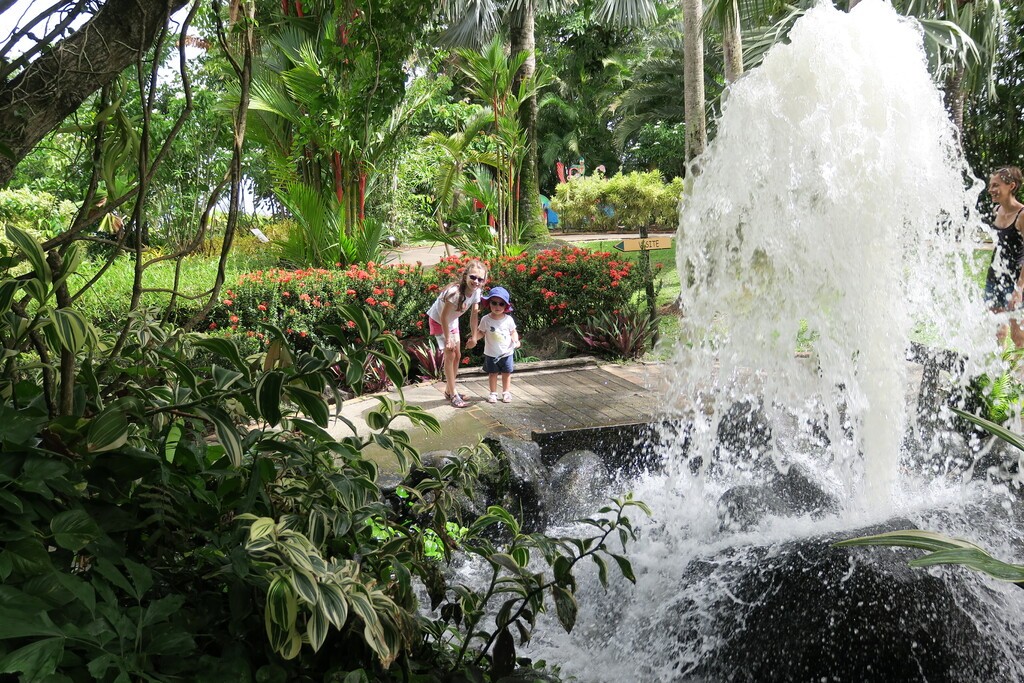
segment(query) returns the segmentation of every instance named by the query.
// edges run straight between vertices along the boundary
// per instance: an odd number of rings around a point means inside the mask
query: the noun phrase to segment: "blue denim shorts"
[[[500,373],[504,374],[513,372],[514,368],[513,355],[510,354],[496,358],[490,356],[484,355],[484,361],[483,366],[484,372],[491,374]]]

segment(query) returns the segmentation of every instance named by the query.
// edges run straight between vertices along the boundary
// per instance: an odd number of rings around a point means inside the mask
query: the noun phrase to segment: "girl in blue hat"
[[[497,381],[500,372],[502,380],[502,402],[509,403],[513,399],[510,391],[511,377],[514,368],[513,351],[521,346],[515,322],[509,314],[512,310],[509,293],[504,287],[493,287],[484,298],[489,312],[481,318],[474,334],[474,341],[482,336],[484,340],[484,371],[488,373],[490,393],[488,403],[498,402]]]

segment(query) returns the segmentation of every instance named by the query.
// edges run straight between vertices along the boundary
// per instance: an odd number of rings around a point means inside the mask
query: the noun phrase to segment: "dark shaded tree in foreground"
[[[44,35],[17,63],[36,57],[16,73],[6,73],[0,91],[0,185],[6,187],[18,162],[28,154],[39,141],[79,107],[89,96],[110,83],[149,49],[171,15],[186,4],[188,0],[107,0],[90,20],[64,37]],[[62,26],[87,11],[86,3],[79,2],[70,8],[49,8],[40,18],[63,9]],[[18,37],[17,31],[0,50],[7,55]]]

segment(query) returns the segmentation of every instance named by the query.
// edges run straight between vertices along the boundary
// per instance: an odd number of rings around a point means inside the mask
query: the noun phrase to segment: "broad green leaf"
[[[164,622],[170,617],[178,613],[184,604],[185,600],[185,595],[170,595],[153,601],[146,607],[141,623],[142,627],[150,627]]]
[[[330,623],[340,630],[346,622],[348,617],[348,604],[343,590],[336,584],[329,583],[321,586],[321,597],[322,601],[320,607],[324,612]]]
[[[631,564],[627,558],[613,554],[611,555],[617,564],[624,578],[625,578],[635,585],[636,579],[633,572]]]
[[[121,447],[127,442],[129,427],[128,421],[122,411],[116,408],[108,408],[91,422],[88,429],[86,443],[86,451],[93,453],[98,453],[116,449]]]
[[[899,546],[915,548],[934,552],[935,551],[962,548],[978,548],[974,544],[958,539],[951,538],[938,533],[922,530],[913,529],[896,531],[844,540],[833,544],[837,547],[868,546]]]
[[[958,548],[935,552],[911,561],[910,566],[923,567],[938,565],[955,564],[965,566],[980,571],[1000,580],[1018,583],[1024,582],[1024,566],[1006,563],[992,557],[980,549],[974,548]]]
[[[254,520],[250,527],[249,538],[249,542],[255,541],[272,535],[276,528],[276,522],[271,518],[264,517]]]
[[[177,448],[182,436],[182,430],[179,424],[175,422],[171,424],[166,435],[164,445],[164,457],[167,462],[173,462]]]
[[[152,571],[146,566],[124,557],[123,562],[128,571],[136,591],[136,595],[141,599],[150,589],[153,585],[153,578]]]
[[[342,304],[339,308],[343,317],[355,323],[357,332],[360,338],[364,342],[369,342],[374,336],[372,330],[370,320],[362,308],[351,304]]]
[[[288,579],[281,575],[276,575],[267,591],[267,601],[266,605],[267,613],[271,622],[285,629],[293,628],[297,614],[297,602]]]
[[[32,681],[39,680],[46,676],[54,673],[64,653],[64,645],[65,639],[61,637],[53,637],[36,641],[7,654],[0,662],[0,673],[23,673],[22,680]]]
[[[321,599],[320,591],[314,578],[310,574],[296,569],[292,575],[292,583],[296,593],[300,597],[306,602],[314,606],[318,605]]]
[[[237,346],[229,340],[215,337],[211,337],[197,333],[190,336],[193,343],[199,347],[204,348],[225,359],[229,360],[236,370],[248,376],[248,367],[240,355]]]
[[[52,312],[51,323],[54,327],[61,344],[64,348],[73,353],[77,353],[89,339],[89,323],[79,312],[72,309],[61,308]]]
[[[142,596],[138,594],[135,588],[115,565],[109,561],[96,562],[95,571],[108,580],[109,582],[137,600],[140,600]]]
[[[38,538],[24,538],[7,542],[2,554],[11,562],[12,570],[15,575],[21,575],[30,576],[50,571],[52,570],[50,554]]]
[[[520,573],[520,568],[515,559],[510,555],[502,553],[498,553],[491,555],[488,559],[493,564],[502,567],[515,574]]]
[[[595,554],[590,556],[598,567],[599,576],[599,580],[602,586],[607,589],[608,585],[607,566],[606,561],[599,555]]]
[[[77,552],[102,535],[100,528],[92,518],[82,509],[65,511],[54,516],[50,522],[50,528],[54,535],[54,542],[60,547]]]
[[[25,255],[33,269],[37,278],[47,288],[52,281],[52,275],[41,246],[31,235],[10,223],[7,227],[7,238]]]
[[[215,408],[196,408],[196,412],[212,422],[218,438],[231,462],[236,468],[242,464],[243,451],[242,442],[237,429],[225,412]]]
[[[262,374],[256,385],[256,403],[258,412],[272,427],[279,424],[282,416],[280,407],[282,396],[282,390],[284,382],[284,375],[281,371],[273,370]]]
[[[293,386],[288,386],[285,390],[287,395],[293,402],[297,404],[304,415],[321,427],[327,427],[329,420],[329,411],[326,404],[321,395],[301,387]]]
[[[1018,435],[999,424],[956,408],[951,408],[955,413],[961,417],[981,427],[993,435],[1023,451],[1024,451],[1024,437]]]
[[[567,633],[571,632],[575,624],[578,610],[578,605],[572,592],[566,589],[556,585],[552,589],[558,619]]]
[[[105,654],[91,660],[87,666],[88,670],[95,680],[104,680],[107,670],[111,667],[117,665],[118,659],[113,655],[109,654]]]
[[[32,280],[23,281],[22,286],[25,291],[40,304],[44,304],[50,295],[45,285],[38,279],[30,279]]]
[[[0,283],[0,312],[4,312],[9,310],[13,302],[17,292],[20,286],[17,280],[5,280]]]
[[[211,369],[214,380],[214,385],[217,389],[222,391],[227,389],[244,377],[242,373],[232,370],[224,368],[218,365],[214,364]]]
[[[307,624],[307,636],[310,644],[314,651],[318,651],[326,639],[329,628],[329,621],[320,608],[314,608]]]

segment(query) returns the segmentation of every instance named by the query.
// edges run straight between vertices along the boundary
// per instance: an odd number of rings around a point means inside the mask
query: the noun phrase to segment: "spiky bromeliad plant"
[[[978,546],[963,540],[948,537],[938,533],[924,530],[912,529],[889,532],[845,540],[834,544],[838,547],[867,546],[900,546],[926,550],[928,554],[910,561],[910,566],[921,567],[949,564],[962,565],[985,573],[1000,580],[1024,584],[1024,565],[1010,564],[994,558]],[[954,408],[959,416],[977,425],[995,436],[1024,451],[1024,438],[991,421]]]
[[[610,312],[601,311],[596,314],[592,320],[572,327],[579,340],[574,345],[583,351],[594,352],[615,358],[634,359],[643,355],[655,342],[659,327],[659,318],[651,312],[627,305],[621,309]]]

